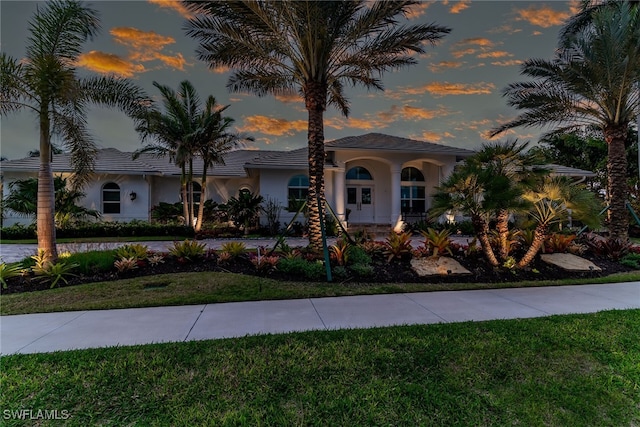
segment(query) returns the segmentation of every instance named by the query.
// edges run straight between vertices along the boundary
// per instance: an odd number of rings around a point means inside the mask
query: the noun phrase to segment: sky
[[[520,74],[520,63],[529,58],[551,58],[555,51],[560,26],[577,10],[578,1],[424,1],[410,11],[406,24],[435,23],[452,29],[435,47],[427,47],[426,53],[418,56],[416,65],[389,72],[383,76],[384,91],[367,91],[360,87],[347,87],[345,92],[351,104],[351,112],[348,118],[331,106],[325,114],[325,139],[329,140],[375,132],[475,150],[487,142],[489,129],[516,117],[517,111],[506,104],[501,92],[509,83],[525,80]],[[212,69],[195,57],[197,41],[186,36],[183,29],[188,14],[178,2],[167,0],[95,1],[87,3],[99,12],[102,30],[94,40],[87,42],[77,65],[78,73],[110,73],[131,79],[157,100],[160,92],[153,86],[153,81],[176,88],[183,79],[192,82],[202,99],[213,94],[220,105],[230,105],[224,114],[235,119],[235,130],[253,136],[256,141],[245,144],[242,148],[262,150],[288,150],[306,146],[307,114],[300,99],[267,97],[259,98],[249,93],[230,93],[226,86],[230,70]],[[99,147],[133,151],[142,147],[132,121],[119,111],[93,107],[89,111],[88,125]],[[2,0],[0,4],[0,50],[16,58],[23,58],[27,44],[29,23],[38,4],[42,7],[43,2]],[[0,155],[9,159],[21,158],[38,148],[37,119],[32,113],[23,112],[0,117]],[[536,144],[544,128],[519,128],[502,135],[497,139],[516,138]]]

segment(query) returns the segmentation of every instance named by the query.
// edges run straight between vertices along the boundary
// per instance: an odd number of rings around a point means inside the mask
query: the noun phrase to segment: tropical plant
[[[234,92],[252,92],[259,96],[293,94],[297,91],[308,112],[309,204],[309,242],[316,251],[322,250],[320,210],[324,205],[324,112],[328,105],[336,105],[345,116],[349,114],[349,103],[344,94],[344,84],[360,84],[369,89],[383,89],[379,76],[386,71],[417,63],[412,54],[424,52],[425,41],[434,43],[450,31],[448,28],[434,25],[399,25],[399,21],[417,1],[402,1],[367,2],[363,0],[351,1],[261,1],[205,2],[192,0],[183,2],[194,15],[187,23],[187,34],[199,41],[198,57],[212,67],[225,66],[233,69],[227,87]]]
[[[521,73],[535,80],[509,84],[503,92],[509,105],[523,111],[518,117],[492,130],[493,136],[518,126],[554,126],[552,133],[564,133],[590,124],[601,129],[608,147],[608,185],[607,198],[610,206],[609,230],[612,237],[626,240],[628,236],[628,223],[625,203],[628,197],[626,182],[626,161],[625,142],[629,127],[640,108],[640,9],[629,2],[615,2],[607,1],[606,6],[592,9],[585,15],[589,21],[564,32],[560,45],[553,60],[529,59],[523,63]]]
[[[23,271],[24,270],[20,264],[9,264],[2,262],[4,263],[0,263],[0,283],[5,290],[8,285],[6,281],[8,279],[21,276]]]
[[[258,219],[262,203],[264,199],[261,195],[255,195],[247,191],[241,191],[237,197],[231,197],[226,203],[228,215],[237,227],[243,227],[244,235],[248,234],[251,227]]]
[[[542,248],[543,252],[548,253],[564,253],[568,251],[573,242],[577,237],[575,234],[569,234],[553,233],[548,235],[546,239]]]
[[[422,236],[425,237],[424,245],[427,250],[433,257],[437,257],[446,252],[450,255],[452,255],[451,246],[450,231],[445,229],[438,231],[432,228],[428,228],[427,230],[421,232]]]
[[[332,259],[340,266],[346,266],[349,259],[349,254],[352,247],[346,239],[338,239],[335,244],[329,247],[329,251]]]
[[[99,20],[96,11],[75,0],[55,0],[44,3],[36,12],[30,23],[30,35],[25,56],[17,60],[4,53],[0,54],[0,115],[4,116],[26,108],[36,113],[39,124],[39,141],[40,165],[38,177],[37,217],[38,247],[45,251],[45,256],[53,260],[57,259],[57,252],[54,221],[55,203],[51,157],[51,135],[58,134],[65,147],[71,154],[71,163],[75,172],[71,183],[74,188],[81,188],[93,167],[96,148],[86,126],[86,108],[89,103],[95,103],[107,107],[118,107],[137,122],[151,101],[132,81],[111,76],[95,77],[78,77],[75,68],[84,43],[94,37],[99,29]]]
[[[384,243],[384,254],[387,258],[387,262],[390,262],[395,259],[399,259],[399,260],[407,258],[411,256],[412,249],[411,242],[411,234],[407,232],[398,233],[392,230]]]
[[[55,176],[53,182],[54,182],[55,210],[55,225],[61,228],[67,228],[83,221],[90,217],[98,219],[101,215],[99,211],[85,208],[79,204],[79,200],[85,197],[85,193],[77,189],[71,188],[68,184],[68,179],[61,176]],[[38,180],[34,178],[23,179],[9,182],[9,195],[4,199],[3,203],[4,209],[9,209],[22,216],[35,216],[37,211]]]
[[[221,245],[221,251],[229,254],[232,258],[236,258],[246,253],[247,248],[244,242],[239,242],[233,241],[231,242],[227,242]]]
[[[204,243],[200,243],[194,240],[187,239],[181,242],[174,241],[172,247],[169,247],[169,253],[175,257],[181,260],[194,261],[199,258],[203,257],[206,251],[206,246]]]
[[[265,200],[263,205],[261,208],[265,215],[268,230],[271,235],[277,235],[280,225],[280,216],[282,208],[278,200],[269,197]]]
[[[54,262],[47,256],[46,250],[39,249],[37,254],[31,257],[36,263],[30,268],[36,276],[41,276],[42,279],[50,280],[51,283],[50,288],[54,288],[58,283],[61,280],[66,283],[68,282],[65,276],[75,276],[71,272],[80,265],[76,263]]]
[[[138,268],[138,262],[134,257],[131,257],[127,258],[121,258],[117,260],[114,262],[114,266],[117,270],[117,271],[121,273],[126,271],[130,271],[134,269]]]
[[[137,261],[142,261],[148,259],[148,246],[140,244],[127,244],[117,248],[115,251],[115,257],[120,259],[123,258],[133,258]]]

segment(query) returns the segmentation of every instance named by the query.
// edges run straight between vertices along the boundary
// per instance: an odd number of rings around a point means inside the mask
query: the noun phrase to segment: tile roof
[[[325,147],[336,150],[355,149],[413,152],[420,153],[454,155],[467,157],[473,155],[475,151],[428,142],[377,133],[370,133],[359,136],[351,136],[331,141],[325,143]]]
[[[543,167],[550,169],[554,175],[559,176],[582,177],[595,177],[596,173],[589,171],[571,167],[554,164],[548,164]]]

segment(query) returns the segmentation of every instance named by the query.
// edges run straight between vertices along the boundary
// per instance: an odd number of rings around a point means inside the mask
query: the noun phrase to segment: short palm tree
[[[524,111],[516,118],[493,130],[493,136],[518,126],[540,126],[551,125],[555,127],[553,134],[574,130],[586,125],[594,125],[601,129],[608,147],[608,201],[610,205],[609,229],[611,237],[626,240],[628,236],[628,223],[625,203],[627,199],[625,141],[629,127],[640,108],[640,10],[628,2],[610,2],[609,7],[596,9],[591,16],[592,24],[574,34],[567,35],[553,60],[529,59],[522,66],[522,73],[535,80],[510,84],[503,92],[508,104]]]
[[[349,112],[349,103],[344,94],[344,83],[354,85],[360,84],[369,89],[384,89],[379,76],[384,72],[417,63],[412,54],[424,52],[424,43],[437,41],[451,30],[445,27],[433,25],[400,25],[399,20],[416,1],[391,1],[369,2],[363,0],[343,1],[245,1],[183,1],[196,16],[187,22],[187,34],[199,41],[198,57],[212,67],[225,66],[234,69],[227,85],[234,92],[247,91],[260,96],[299,93],[308,112],[309,206],[309,244],[318,251],[322,248],[320,209],[324,204],[324,112],[328,105],[334,105],[346,116]]]
[[[71,159],[75,172],[71,182],[77,189],[83,185],[93,167],[96,148],[86,126],[86,112],[88,103],[94,103],[109,107],[118,107],[135,120],[142,116],[150,101],[141,89],[128,80],[114,77],[78,77],[74,66],[81,52],[82,45],[98,33],[99,21],[96,11],[75,0],[55,0],[46,3],[38,9],[30,23],[30,34],[24,59],[17,60],[4,53],[0,54],[0,114],[4,116],[20,110],[29,110],[35,113],[39,122],[39,147],[40,165],[38,177],[37,215],[38,247],[47,259],[57,259],[57,252],[54,219],[55,215],[53,175],[51,167],[51,135],[58,134],[64,147],[71,153]]]
[[[593,228],[598,228],[600,221],[599,213],[600,203],[593,192],[589,191],[584,185],[572,183],[567,177],[547,177],[539,186],[524,194],[523,198],[531,203],[532,207],[528,214],[536,223],[533,240],[526,253],[517,264],[518,269],[528,266],[542,247],[547,236],[551,225],[565,221],[570,214],[573,219],[581,221]]]

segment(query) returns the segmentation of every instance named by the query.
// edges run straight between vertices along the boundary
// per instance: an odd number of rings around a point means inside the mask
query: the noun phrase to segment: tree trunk
[[[488,226],[486,222],[480,215],[474,214],[472,217],[472,221],[474,228],[476,234],[479,241],[484,254],[491,266],[498,267],[499,263],[492,249],[488,235]]]
[[[605,140],[608,145],[608,157],[607,168],[608,176],[609,216],[609,234],[611,238],[616,239],[628,240],[628,218],[626,210],[626,204],[628,197],[627,185],[626,181],[627,177],[627,163],[625,147],[625,142],[627,134],[627,124],[622,125],[605,127],[604,132]]]
[[[198,232],[201,230],[203,222],[204,214],[204,202],[206,199],[206,190],[207,186],[206,183],[207,177],[207,173],[206,166],[203,166],[203,171],[201,181],[201,191],[200,200],[197,218],[197,221],[195,225],[195,231]]]
[[[181,192],[183,208],[184,224],[185,226],[189,226],[189,210],[187,194],[186,168],[184,162],[181,166]]]
[[[517,263],[517,268],[524,268],[530,264],[533,260],[542,247],[547,236],[548,226],[545,224],[539,224],[534,231],[534,237],[531,245],[521,260]]]
[[[498,233],[499,239],[499,257],[501,261],[506,261],[509,255],[509,251],[510,249],[508,239],[508,235],[509,231],[508,226],[509,212],[505,209],[499,209],[496,215],[496,229]]]
[[[305,89],[306,101],[306,107],[308,111],[308,140],[309,174],[308,208],[309,244],[312,249],[319,252],[323,249],[322,241],[320,209],[324,209],[324,164],[325,160],[323,118],[326,102],[327,85],[323,83],[308,82]]]
[[[55,198],[54,181],[51,163],[50,126],[48,111],[48,107],[43,107],[40,112],[40,141],[39,145],[40,153],[40,163],[38,175],[37,212],[37,228],[38,250],[44,251],[46,259],[52,262],[56,261],[58,256],[56,242],[55,217]]]
[[[189,213],[188,222],[188,226],[192,228],[194,227],[194,210],[193,187],[193,161],[191,157],[189,160],[189,165],[187,181],[188,197],[189,206],[188,207],[188,215]]]

